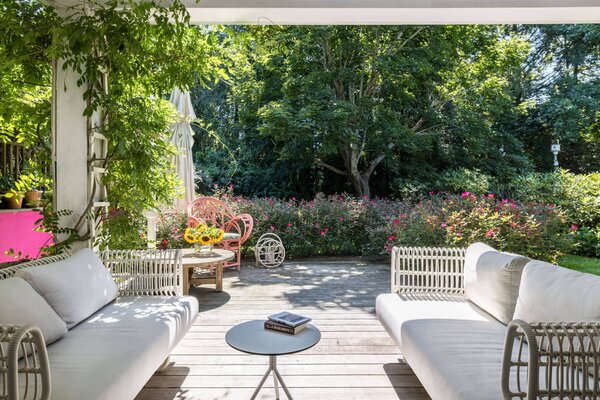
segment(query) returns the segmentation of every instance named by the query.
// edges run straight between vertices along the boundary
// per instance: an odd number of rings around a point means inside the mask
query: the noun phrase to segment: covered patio
[[[339,396],[345,399],[430,399],[411,370],[404,362],[398,349],[377,319],[374,306],[376,296],[389,291],[389,265],[353,260],[322,260],[314,261],[287,262],[275,271],[243,264],[240,274],[230,271],[225,273],[223,292],[217,293],[210,287],[196,287],[189,292],[200,301],[200,314],[190,331],[172,354],[171,363],[165,371],[155,374],[138,396],[137,400],[198,399],[249,399],[268,364],[268,357],[244,354],[229,347],[224,340],[226,331],[236,324],[255,319],[262,319],[280,310],[293,310],[311,317],[323,335],[319,345],[305,352],[284,356],[279,359],[280,370],[295,399],[322,399]],[[258,399],[273,399],[273,383],[268,380]]]
[[[393,269],[400,262],[392,255],[392,273],[389,261],[379,263],[356,258],[289,260],[275,269],[260,268],[247,258],[239,270],[225,270],[222,291],[204,285],[190,288],[190,305],[181,307],[181,253],[178,249],[104,252],[101,259],[88,249],[88,265],[101,266],[114,292],[99,300],[104,302],[68,327],[83,326],[108,304],[118,304],[120,297],[168,298],[165,337],[174,349],[135,398],[139,400],[250,399],[268,364],[268,357],[243,353],[226,344],[225,335],[232,327],[249,320],[261,320],[279,311],[288,310],[309,316],[321,333],[320,344],[305,351],[281,356],[279,360],[281,373],[295,399],[343,399],[418,400],[431,398],[409,365],[405,362],[396,337],[392,339],[376,315],[376,297],[385,293],[399,293],[399,286],[437,296],[447,290],[453,296],[464,296],[464,249],[439,249],[443,256],[419,253],[419,261],[402,272]],[[369,2],[326,0],[279,2],[271,0],[231,1],[206,0],[199,3],[185,1],[191,24],[289,24],[293,25],[344,24],[422,25],[435,24],[495,24],[600,23],[600,2],[596,0],[575,0],[566,5],[559,1],[467,0],[447,1],[387,0]],[[53,68],[52,125],[54,205],[55,210],[71,210],[72,214],[62,216],[63,226],[76,226],[84,240],[75,242],[72,251],[93,248],[99,218],[89,218],[90,210],[109,213],[108,196],[102,180],[107,171],[102,163],[107,157],[107,139],[94,129],[102,125],[102,109],[85,116],[84,88],[77,85],[80,76],[57,59]],[[140,311],[133,306],[133,320],[158,314],[155,303]],[[273,399],[275,384],[269,378],[257,398]],[[80,0],[53,3],[63,13],[70,7],[83,5]],[[29,334],[24,340],[43,348],[43,337]],[[106,325],[120,322],[118,310],[105,321],[98,317]],[[145,368],[155,371],[156,363],[146,362]],[[589,364],[576,364],[573,369],[585,370]],[[5,338],[15,333],[0,327]],[[171,314],[168,307],[186,309]],[[187,319],[191,327],[178,331]],[[135,343],[135,336],[127,332],[126,337]],[[528,365],[520,359],[513,366]],[[489,319],[496,323],[501,319],[493,315]],[[70,261],[66,255],[55,262]],[[42,375],[43,366],[33,372]],[[70,335],[65,324],[63,335]],[[94,379],[93,364],[89,376]]]

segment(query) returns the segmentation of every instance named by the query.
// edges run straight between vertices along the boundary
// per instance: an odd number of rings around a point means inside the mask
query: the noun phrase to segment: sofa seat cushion
[[[480,309],[472,303],[467,301],[461,296],[435,295],[415,295],[381,294],[376,298],[376,312],[379,320],[400,349],[403,350],[401,331],[402,325],[408,321],[439,318],[480,321],[496,320],[491,316]]]
[[[198,314],[198,303],[194,297],[144,297],[123,297],[99,310],[89,318],[71,330],[59,341],[48,347],[52,380],[52,398],[63,400],[129,400],[133,399],[193,324]]]
[[[503,398],[501,387],[501,373],[506,327],[496,321],[491,321],[436,319],[423,319],[404,322],[401,331],[404,358],[411,367],[433,400],[497,400]]]

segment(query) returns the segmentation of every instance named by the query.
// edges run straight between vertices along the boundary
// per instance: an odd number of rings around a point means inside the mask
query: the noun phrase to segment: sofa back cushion
[[[118,289],[112,278],[110,273],[95,253],[89,249],[82,249],[67,259],[49,264],[31,267],[19,271],[18,275],[30,284],[47,302],[64,321],[69,329],[85,319],[102,307],[116,298],[118,294]]]
[[[600,321],[600,277],[571,270],[537,260],[533,260],[526,265],[523,275],[516,308],[513,319],[521,319],[528,323],[543,322],[567,322]]]
[[[33,325],[38,327],[41,331],[47,345],[59,339],[67,333],[67,328],[65,323],[36,291],[26,282],[22,278],[13,277],[4,280],[0,280],[0,325]]]
[[[508,324],[512,320],[517,300],[522,272],[529,259],[525,257],[499,252],[484,243],[475,243],[467,248],[465,256],[465,293],[467,298],[504,324]]]

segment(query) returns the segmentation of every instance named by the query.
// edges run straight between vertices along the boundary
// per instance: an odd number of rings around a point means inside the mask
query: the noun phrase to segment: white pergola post
[[[86,86],[77,87],[77,81],[81,76],[70,69],[63,70],[63,61],[57,59],[53,66],[52,122],[54,193],[54,207],[55,211],[70,210],[72,214],[61,219],[61,226],[72,228],[81,220],[79,234],[83,236],[89,235],[89,239],[74,243],[73,250],[85,247],[91,247],[96,234],[95,227],[96,223],[89,213],[101,209],[107,212],[106,192],[100,180],[105,170],[101,168],[102,158],[106,156],[106,140],[95,127],[100,125],[100,113],[96,113],[91,117],[82,116],[87,105],[83,96]]]
[[[67,227],[73,227],[82,216],[88,204],[88,136],[87,132],[88,120],[83,114],[86,104],[83,99],[84,88],[77,86],[76,82],[79,77],[73,70],[63,70],[63,62],[57,59],[53,66],[52,103],[53,170],[54,174],[54,210],[72,210],[72,215],[63,218],[61,225]],[[75,244],[74,249],[88,246],[86,242],[79,242]],[[85,234],[87,224],[80,229],[80,234]]]

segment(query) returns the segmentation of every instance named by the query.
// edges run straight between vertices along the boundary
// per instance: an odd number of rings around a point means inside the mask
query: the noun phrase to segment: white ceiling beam
[[[201,0],[198,4],[193,0],[184,0],[194,24],[251,24],[312,25],[348,24],[393,25],[399,24],[414,25],[443,24],[543,24],[568,23],[600,23],[600,0],[422,0]]]

